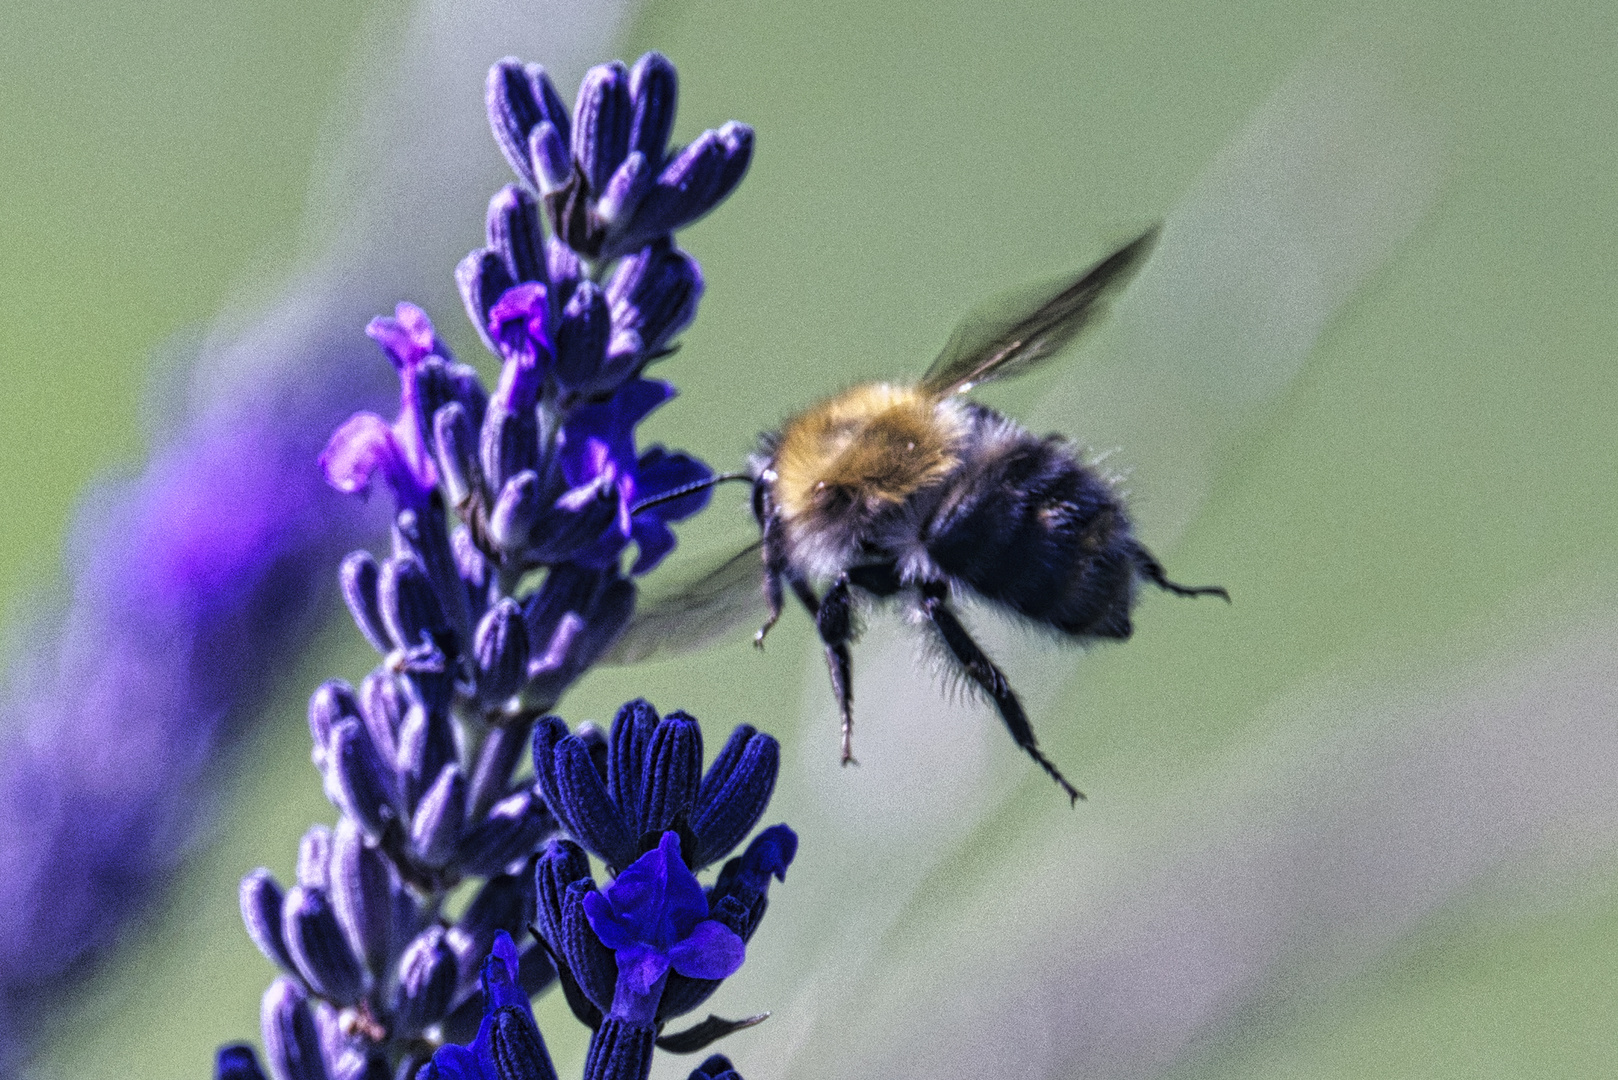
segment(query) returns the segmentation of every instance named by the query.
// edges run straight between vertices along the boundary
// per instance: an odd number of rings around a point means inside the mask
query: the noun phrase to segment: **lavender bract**
[[[706,489],[650,505],[713,474],[688,454],[637,445],[636,426],[675,392],[643,372],[694,317],[704,284],[695,260],[674,245],[672,230],[705,214],[736,186],[751,155],[751,131],[733,123],[670,156],[675,80],[672,64],[650,53],[630,73],[617,63],[591,69],[570,117],[541,69],[504,60],[490,73],[489,111],[496,138],[530,188],[507,186],[489,204],[486,244],[456,271],[470,318],[501,366],[494,388],[453,357],[424,311],[406,302],[367,327],[401,380],[397,416],[358,413],[336,429],[318,463],[329,484],[349,495],[385,487],[396,504],[388,553],[351,552],[338,575],[353,620],[381,660],[358,687],[332,679],[310,698],[311,757],[341,820],[306,832],[290,888],[260,868],[241,881],[241,913],[251,939],[280,972],[261,1002],[265,1063],[275,1080],[353,1080],[383,1076],[555,1077],[527,999],[561,976],[570,1001],[589,985],[590,1078],[645,1078],[655,1045],[687,1053],[752,1021],[709,1020],[678,1036],[659,1037],[664,1021],[692,1009],[741,964],[770,873],[783,874],[796,842],[784,825],[767,831],[704,892],[691,870],[722,858],[752,831],[772,791],[780,752],[773,739],[742,726],[703,778],[700,729],[681,712],[662,720],[644,701],[621,709],[609,741],[541,716],[622,631],[635,608],[635,578],[652,570],[677,543],[670,526],[706,505]],[[594,891],[587,858],[566,832],[623,870],[604,893]],[[217,1074],[249,1080],[259,1072],[250,1050],[221,1050]],[[557,928],[557,877],[573,903],[563,936],[526,939],[529,924]],[[451,889],[475,880],[473,900],[453,919],[444,906]],[[529,744],[546,748],[533,779],[515,775]],[[599,776],[593,763],[603,752],[613,763]],[[582,789],[581,759],[596,788]]]

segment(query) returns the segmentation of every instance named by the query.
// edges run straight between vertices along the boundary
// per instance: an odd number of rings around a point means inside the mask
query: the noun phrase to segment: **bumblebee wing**
[[[711,570],[679,586],[672,591],[640,602],[629,625],[600,662],[621,665],[636,663],[660,654],[678,654],[697,650],[750,621],[763,620],[761,542],[755,541]]]
[[[961,322],[922,379],[922,388],[942,396],[965,391],[986,381],[1023,373],[1060,352],[1102,309],[1101,302],[1137,270],[1156,241],[1160,226],[1155,226],[1074,278],[1040,285],[990,301]]]

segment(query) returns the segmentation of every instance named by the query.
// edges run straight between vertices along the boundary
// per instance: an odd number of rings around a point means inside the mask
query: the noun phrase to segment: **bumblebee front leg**
[[[761,481],[754,489],[753,509],[761,530],[761,552],[763,563],[763,584],[768,616],[754,636],[755,647],[763,649],[765,638],[781,616],[783,600],[783,580],[790,571],[790,562],[786,554],[781,524],[769,494],[767,484]]]
[[[854,634],[853,600],[847,574],[838,577],[814,612],[818,632],[824,645],[833,689],[838,701],[841,719],[841,761],[842,765],[857,764],[852,754],[852,683],[850,643]]]
[[[972,638],[947,603],[948,586],[940,581],[922,584],[922,609],[938,633],[953,659],[970,679],[991,697],[1015,742],[1044,769],[1047,773],[1069,796],[1072,804],[1085,798],[1040,751],[1031,725],[1016,695],[1006,678]]]

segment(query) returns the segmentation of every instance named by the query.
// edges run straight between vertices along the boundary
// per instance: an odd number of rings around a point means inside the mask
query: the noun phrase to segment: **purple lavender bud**
[[[582,282],[564,308],[556,331],[555,378],[564,388],[585,391],[594,389],[606,358],[606,350],[612,327],[612,319],[606,299],[601,289],[593,282]]]
[[[307,888],[325,889],[328,885],[333,842],[331,829],[323,824],[314,824],[301,837],[296,872],[297,883]]]
[[[503,486],[490,513],[488,527],[489,537],[502,552],[512,555],[524,550],[528,545],[530,534],[545,512],[538,475],[530,469],[519,472]]]
[[[456,745],[453,725],[447,711],[415,701],[407,711],[400,729],[398,755],[395,762],[405,806],[413,807],[446,765],[456,759]]]
[[[452,762],[443,766],[436,779],[419,801],[411,821],[410,836],[412,850],[424,865],[437,869],[447,865],[460,838],[465,809],[466,787],[458,765]]]
[[[396,647],[407,649],[442,633],[447,627],[444,611],[421,562],[413,557],[391,557],[382,564],[379,589],[382,618]]]
[[[600,895],[589,881],[576,881],[569,885],[563,897],[560,921],[560,940],[551,943],[566,965],[586,999],[604,1014],[612,1008],[614,986],[618,978],[618,966],[612,950],[603,944],[591,926],[584,903],[586,897]]]
[[[508,56],[491,67],[486,85],[486,106],[493,135],[511,167],[531,184],[537,186],[528,161],[527,150],[529,133],[541,122],[550,122],[566,137],[569,123],[567,111],[541,65],[524,63]]]
[[[344,719],[333,728],[331,759],[340,797],[340,809],[351,817],[374,839],[380,839],[390,821],[398,817],[396,786],[393,770],[384,765],[363,725],[351,719]]]
[[[548,122],[542,122],[530,133],[528,147],[529,161],[537,182],[537,187],[542,195],[550,195],[566,186],[572,175],[572,164],[566,140],[557,128]]]
[[[607,751],[607,786],[614,803],[621,807],[633,807],[639,802],[647,750],[661,718],[650,702],[640,697],[620,707],[612,722]]]
[[[574,290],[585,278],[579,255],[557,238],[553,237],[546,244],[548,278],[550,285],[550,299],[553,311],[559,312],[570,299]]]
[[[457,958],[446,942],[444,928],[433,925],[412,940],[403,951],[398,962],[398,979],[391,997],[390,1010],[393,1015],[393,1030],[389,1033],[397,1037],[409,1037],[421,1033],[425,1028],[441,1019],[449,1009],[459,980]]]
[[[578,725],[574,733],[585,745],[598,773],[605,781],[607,776],[609,747],[607,735],[601,727],[592,721],[586,720]]]
[[[297,969],[287,949],[282,930],[283,893],[270,871],[259,867],[242,878],[239,891],[240,910],[248,935],[263,955],[288,973],[296,973]]]
[[[491,728],[477,752],[477,758],[471,775],[467,800],[467,814],[473,821],[482,819],[495,802],[509,794],[512,773],[527,747],[533,722],[516,721]]]
[[[704,1060],[689,1076],[687,1080],[741,1080],[730,1060],[723,1055],[715,1054]]]
[[[505,701],[517,692],[525,678],[529,652],[529,644],[519,605],[511,598],[504,598],[483,617],[474,634],[473,654],[476,665],[478,693],[485,702],[492,705]]]
[[[478,875],[495,874],[534,853],[546,837],[555,830],[556,822],[535,792],[526,789],[497,802],[484,820],[471,829],[460,845],[457,861],[467,873]]]
[[[657,725],[647,749],[643,769],[643,781],[635,807],[636,832],[641,835],[650,832],[663,833],[689,817],[701,779],[703,750],[700,727],[689,715],[679,711],[672,713]]]
[[[252,1048],[244,1044],[234,1044],[221,1047],[216,1055],[215,1080],[266,1080]]]
[[[468,527],[459,523],[451,531],[450,540],[459,576],[465,582],[475,610],[480,612],[488,606],[492,584],[488,560],[479,549]]]
[[[311,697],[308,710],[308,719],[313,742],[311,757],[316,767],[324,774],[329,760],[329,747],[333,726],[343,717],[359,717],[359,707],[352,688],[345,680],[334,679],[322,684]]]
[[[456,508],[465,508],[474,493],[482,493],[482,481],[478,458],[478,443],[475,429],[464,407],[458,402],[452,402],[440,408],[433,418],[433,447],[441,483],[448,502]]]
[[[649,238],[667,235],[700,219],[727,197],[745,175],[753,153],[754,133],[750,127],[731,120],[717,131],[707,130],[665,165],[624,231],[625,239],[620,245],[625,248]]]
[[[343,560],[339,572],[339,580],[343,597],[356,624],[365,638],[379,653],[386,654],[392,647],[383,624],[378,593],[380,571],[376,562],[369,552],[360,550],[351,553]]]
[[[632,115],[628,73],[620,61],[594,66],[584,76],[575,105],[572,145],[572,155],[582,173],[590,193],[596,195],[603,191],[610,176],[627,155]]]
[[[417,373],[420,413],[425,425],[423,436],[430,434],[430,421],[439,409],[453,401],[465,407],[475,427],[481,423],[487,408],[488,394],[476,369],[466,364],[453,362],[439,356],[431,356],[422,363]]]
[[[501,1080],[556,1080],[556,1075],[534,1019],[529,1012],[513,1008],[501,1008],[490,1016],[490,1039],[491,1055]]]
[[[261,1003],[261,1032],[267,1063],[276,1080],[329,1080],[318,1034],[305,991],[288,977],[279,977],[266,990]]]
[[[486,222],[487,247],[501,256],[514,283],[547,281],[541,208],[534,196],[514,185],[506,185],[493,196],[488,207]]]
[[[558,838],[548,843],[535,868],[536,924],[541,937],[558,949],[562,937],[561,926],[563,905],[568,887],[576,882],[585,881],[593,888],[588,858],[583,849],[571,840]]]
[[[690,827],[700,840],[694,859],[697,868],[708,865],[727,855],[755,826],[771,797],[779,766],[779,745],[774,738],[742,724],[734,732],[702,783],[690,821]]]
[[[525,390],[518,391],[514,388],[514,395],[529,400],[510,409],[501,404],[491,409],[480,434],[480,460],[490,489],[502,492],[508,481],[525,471],[537,471],[540,465],[538,449],[538,427],[531,395]],[[502,370],[502,388],[506,386],[508,374],[514,384],[527,378],[515,364],[509,364]]]
[[[565,829],[571,830],[569,815],[561,799],[557,778],[556,748],[565,739],[573,737],[566,724],[561,718],[554,715],[547,715],[537,720],[532,739],[532,755],[535,783],[547,805]]]
[[[631,218],[654,181],[654,166],[641,151],[635,149],[611,175],[597,203],[597,215],[602,223],[609,227],[626,222]]]
[[[299,973],[314,992],[340,1005],[352,1005],[358,1001],[364,989],[365,973],[346,940],[325,891],[300,885],[287,892],[283,907],[283,934],[287,949]]]
[[[612,868],[627,867],[636,858],[639,832],[610,797],[583,743],[574,736],[558,741],[554,751],[554,781],[558,802],[556,816],[583,846],[603,858]],[[536,760],[536,770],[542,766]]]
[[[466,641],[471,631],[470,600],[449,540],[449,533],[442,506],[434,503],[417,510],[406,509],[396,516],[393,533],[396,550],[401,554],[408,553],[419,559],[428,583],[449,628],[454,630],[459,641]],[[379,582],[379,601],[386,602]]]
[[[487,348],[494,353],[500,349],[488,329],[490,311],[501,296],[516,284],[503,258],[499,253],[484,248],[469,253],[458,265],[454,275],[467,314]]]
[[[335,830],[331,873],[330,896],[337,919],[352,950],[373,974],[383,972],[394,942],[395,891],[399,886],[392,864],[378,849],[366,843],[357,825],[351,819],[343,818]]]
[[[678,81],[675,66],[660,53],[653,51],[645,54],[637,61],[630,73],[630,93],[633,106],[633,116],[630,139],[631,150],[641,152],[654,167],[661,164],[673,128],[677,104]]]
[[[379,668],[368,674],[362,682],[359,690],[360,715],[380,760],[391,764],[397,757],[398,733],[407,705],[402,696],[397,679],[385,668]]]
[[[583,1071],[583,1080],[644,1080],[650,1073],[656,1030],[650,1023],[634,1023],[609,1016],[592,1038]]]
[[[632,331],[639,334],[648,355],[655,354],[694,318],[704,287],[701,271],[695,260],[664,239],[623,259],[609,280],[606,290],[615,332]]]

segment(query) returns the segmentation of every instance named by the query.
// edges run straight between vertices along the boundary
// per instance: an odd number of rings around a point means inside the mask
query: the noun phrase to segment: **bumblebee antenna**
[[[677,500],[691,494],[705,490],[724,482],[741,481],[753,482],[755,478],[748,472],[716,474],[703,480],[693,482],[639,502],[633,505],[630,510],[632,516],[645,510]]]

